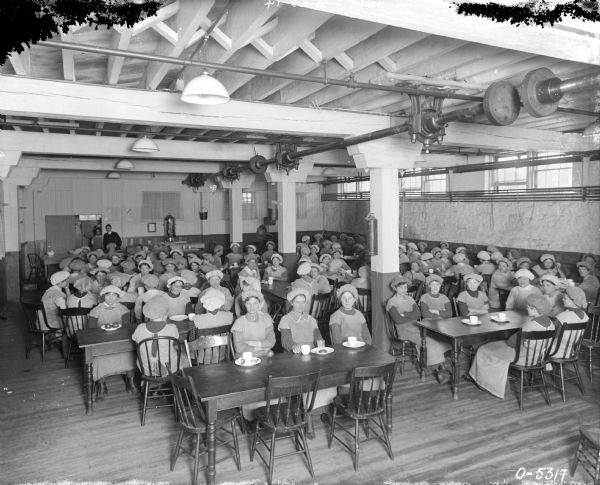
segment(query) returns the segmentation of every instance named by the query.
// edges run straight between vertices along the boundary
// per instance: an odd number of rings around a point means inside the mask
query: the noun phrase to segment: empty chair
[[[200,336],[197,340],[189,343],[190,348],[193,352],[192,358],[195,359],[196,365],[217,363],[231,360],[233,353],[231,336],[228,332],[224,334],[216,334]]]
[[[508,377],[514,379],[514,375],[511,375],[511,371],[516,372],[519,377],[519,406],[522,411],[523,407],[523,393],[525,388],[542,388],[546,402],[550,405],[550,401],[543,371],[548,360],[548,356],[556,333],[555,330],[526,332],[519,331],[517,336],[516,355],[514,361],[510,364]],[[536,377],[541,378],[536,383]]]
[[[67,367],[74,347],[77,347],[77,332],[87,328],[88,320],[87,316],[91,309],[89,308],[67,308],[61,310],[61,317],[63,328],[63,337],[68,339],[65,357],[65,367]]]
[[[581,393],[583,394],[583,385],[579,371],[578,364],[578,357],[585,330],[587,326],[587,322],[581,323],[563,323],[559,330],[558,336],[548,359],[552,365],[554,372],[554,385],[560,390],[562,397],[564,403],[565,399],[565,389],[564,384],[565,380],[576,380]],[[574,374],[565,376],[565,367],[569,364],[573,365]],[[558,385],[557,382],[556,370],[558,370]]]
[[[356,301],[355,306],[365,317],[370,332],[372,332],[371,321],[371,290],[363,288],[357,288],[358,297]]]
[[[28,253],[27,256],[30,269],[28,277],[28,282],[36,282],[44,278],[44,267],[41,260],[40,256],[36,253]]]
[[[205,443],[206,417],[195,387],[192,378],[184,376],[179,373],[170,375],[169,380],[174,396],[180,430],[175,448],[171,458],[170,469],[173,471],[180,452],[183,451],[194,455],[194,468],[192,480],[192,484],[196,485],[199,468],[200,445]],[[241,468],[238,439],[235,424],[240,416],[237,409],[219,411],[217,416],[216,429],[216,443],[233,450],[233,458],[239,472]],[[194,447],[191,453],[183,446],[183,439],[186,434],[194,436]],[[225,456],[217,459],[216,463],[230,457]],[[206,445],[202,452],[206,453]],[[225,435],[225,439],[219,435]]]
[[[42,360],[45,361],[45,351],[51,342],[51,337],[56,337],[56,333],[61,329],[50,327],[48,324],[44,307],[41,303],[30,303],[21,301],[21,305],[29,328],[29,340],[26,347],[26,358],[28,359],[32,347],[37,346],[41,347]],[[41,338],[41,344],[35,341]]]
[[[590,319],[586,333],[585,331],[585,336],[582,342],[582,348],[587,351],[588,357],[588,366],[590,382],[591,384],[593,376],[592,358],[594,352],[600,353],[600,307],[596,306],[591,308],[588,312]]]
[[[255,452],[268,468],[268,484],[272,483],[274,459],[278,457],[301,453],[305,456],[311,476],[314,478],[314,472],[305,434],[305,429],[308,424],[309,417],[314,405],[320,372],[300,376],[278,377],[269,376],[266,393],[266,406],[255,409],[256,423],[249,461],[253,461]],[[291,437],[295,450],[275,456],[276,439]],[[259,441],[264,445],[269,453],[268,459],[261,452],[257,445]],[[262,434],[270,435],[266,441]]]
[[[376,439],[382,442],[390,458],[394,459],[385,419],[386,412],[391,412],[391,408],[386,410],[389,395],[392,389],[395,373],[395,364],[367,367],[358,367],[353,369],[349,393],[337,396],[334,400],[328,436],[328,447],[330,447],[334,438],[353,454],[354,471],[358,470],[360,434],[360,426],[362,422],[366,440]],[[355,439],[352,447],[347,442],[335,434],[337,430],[343,431]],[[340,422],[345,418],[349,418],[350,424],[345,425]]]
[[[570,467],[570,475],[573,476],[579,463],[580,463],[585,470],[594,480],[593,485],[600,485],[600,427],[596,426],[584,425],[579,427],[580,437],[575,455]]]
[[[329,333],[329,318],[332,311],[332,304],[333,292],[328,293],[318,294],[313,295],[311,300],[309,314],[315,318],[320,332],[324,339],[329,339],[328,345],[330,345],[331,341]]]
[[[140,369],[143,389],[143,405],[141,421],[142,427],[145,423],[146,414],[149,399],[163,399],[173,397],[172,391],[169,380],[169,374],[179,371],[181,358],[180,353],[180,343],[176,338],[168,336],[158,336],[142,340],[136,345],[138,369]],[[155,405],[154,408],[170,406],[174,405],[169,401],[167,404]]]
[[[389,335],[392,340],[392,344],[390,348],[390,352],[396,359],[396,363],[400,365],[400,375],[403,375],[404,369],[404,365],[407,359],[411,362],[414,362],[418,360],[418,355],[416,346],[412,341],[402,339],[398,336],[396,326],[387,312],[385,302],[383,305],[384,316],[386,325]]]

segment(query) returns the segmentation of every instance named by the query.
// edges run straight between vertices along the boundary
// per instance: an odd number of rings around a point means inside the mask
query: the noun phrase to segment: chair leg
[[[45,333],[42,333],[42,344],[41,348],[42,356],[42,361],[45,361],[45,344],[46,346],[45,337]]]
[[[406,342],[404,341],[402,341],[401,348],[401,358],[400,371],[400,375],[402,376],[404,372],[405,356],[405,348]]]
[[[175,449],[172,455],[171,460],[170,470],[173,471],[177,460],[179,455],[180,449],[182,442],[184,434],[184,432],[183,427],[180,431],[176,444]]]
[[[354,454],[353,459],[354,463],[354,467],[355,471],[358,471],[359,448],[359,431],[360,427],[358,418],[355,421],[355,433]]]
[[[302,441],[303,450],[306,457],[310,473],[312,478],[314,478],[314,472],[311,458],[306,438],[304,431],[305,430],[301,428],[298,432]]]
[[[253,438],[252,445],[250,451],[250,461],[252,462],[254,457],[254,453],[255,453],[259,430],[258,429],[258,420],[256,420],[255,423]]]
[[[331,446],[334,434],[334,431],[336,420],[337,409],[334,404],[332,413],[331,418],[330,428],[327,436],[328,446],[328,448],[331,448]]]
[[[241,464],[240,457],[239,446],[236,427],[236,420],[232,420],[231,423],[231,428],[233,437],[234,453],[234,460],[235,460],[238,471],[241,471]]]
[[[268,485],[272,485],[272,480],[274,464],[275,452],[276,436],[274,432],[273,431],[271,438],[271,446],[269,458],[268,475]]]
[[[141,426],[145,425],[146,414],[147,408],[148,395],[149,389],[150,386],[148,381],[143,381],[144,388],[143,405],[141,422]]]
[[[196,439],[194,453],[194,472],[192,483],[193,485],[197,485],[198,479],[199,457],[200,444],[201,438],[201,434],[196,434]]]
[[[575,371],[577,383],[581,393],[584,394],[584,390],[583,383],[580,372],[578,367],[578,363],[576,360],[573,364]]]
[[[523,397],[524,377],[524,372],[522,371],[520,371],[520,387],[519,402],[519,406],[522,411],[523,409]]]
[[[66,357],[65,362],[65,368],[67,368],[69,363],[72,351],[73,341],[72,339],[69,339],[69,343]]]
[[[547,387],[545,380],[543,371],[541,369],[540,372],[540,376],[542,380],[543,390],[545,398],[546,401],[549,406],[551,406],[551,404]],[[561,381],[563,392],[563,402],[564,400],[564,382],[562,379],[562,365],[561,367]]]
[[[388,453],[388,455],[393,462],[394,458],[394,457],[392,449],[391,444],[387,430],[387,427],[384,422],[384,416],[385,415],[381,414],[379,416],[379,420],[380,426],[382,430],[385,443]]]
[[[589,369],[589,373],[590,383],[591,385],[593,380],[592,373],[592,348],[588,348],[588,355]]]
[[[29,359],[29,355],[31,350],[33,346],[33,339],[35,335],[31,333],[30,334],[28,343],[26,347],[26,359]]]
[[[573,476],[576,470],[579,460],[579,453],[581,449],[582,446],[583,436],[580,435],[575,455],[570,465],[570,475]]]
[[[562,397],[563,402],[566,402],[565,390],[564,379],[563,365],[560,362],[558,365],[559,369],[560,385],[560,390]]]

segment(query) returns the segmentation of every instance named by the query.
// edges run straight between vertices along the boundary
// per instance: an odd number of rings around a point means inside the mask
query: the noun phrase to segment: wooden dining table
[[[499,313],[491,313],[479,315],[480,325],[472,325],[462,323],[469,318],[459,317],[432,319],[427,319],[417,322],[421,333],[420,374],[421,379],[425,379],[425,371],[427,359],[426,336],[446,342],[451,345],[452,372],[452,392],[454,400],[458,400],[458,394],[460,377],[459,356],[461,348],[467,345],[479,345],[491,341],[505,340],[522,328],[523,324],[528,318],[527,313],[522,311],[507,311],[503,312],[509,321],[504,324],[493,320]]]
[[[216,423],[218,411],[230,409],[247,404],[264,401],[268,377],[303,375],[320,371],[319,389],[350,383],[353,367],[385,365],[396,362],[394,357],[370,345],[355,349],[349,349],[340,345],[334,347],[334,352],[327,355],[281,353],[269,358],[264,357],[260,363],[253,367],[243,367],[229,362],[186,368],[182,372],[192,378],[201,400],[205,407],[207,420],[208,484],[216,484],[215,456],[216,452]],[[392,393],[389,393],[386,409],[386,424],[390,434],[392,426]]]
[[[135,352],[135,342],[132,341],[131,337],[137,325],[135,324],[126,324],[113,331],[107,331],[101,328],[89,328],[77,331],[77,340],[78,346],[84,350],[84,368],[83,381],[84,391],[86,398],[86,414],[93,414],[93,361],[95,357],[101,356]],[[194,323],[186,319],[180,322],[169,321],[177,326],[181,341],[185,340]],[[124,372],[134,369],[120,369]]]
[[[266,299],[269,300],[270,303],[283,305],[284,309],[287,301],[287,294],[290,288],[290,284],[286,281],[274,280],[272,284],[265,283],[261,283],[261,290]]]

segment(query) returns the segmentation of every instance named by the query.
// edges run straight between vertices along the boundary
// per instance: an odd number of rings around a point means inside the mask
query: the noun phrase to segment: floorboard
[[[315,484],[430,483],[446,482],[484,484],[562,483],[547,481],[520,481],[515,476],[520,467],[535,473],[539,466],[566,470],[575,450],[580,424],[600,424],[600,371],[593,387],[584,371],[585,395],[571,383],[567,383],[567,400],[564,404],[557,390],[550,390],[552,405],[548,407],[538,390],[526,393],[524,411],[520,411],[513,391],[503,401],[465,382],[461,386],[460,401],[452,400],[449,386],[440,386],[431,376],[422,382],[413,367],[407,363],[404,376],[397,375],[394,392],[392,441],[395,459],[391,462],[380,443],[373,441],[362,444],[359,471],[354,473],[351,457],[338,443],[327,449],[325,427],[317,417],[315,421],[316,438],[309,443],[316,475]],[[19,306],[12,305],[2,326],[0,345],[0,420],[1,431],[0,484],[16,484],[40,481],[109,481],[113,483],[129,480],[182,484],[191,483],[192,459],[181,455],[173,472],[169,471],[169,458],[178,431],[170,408],[149,409],[145,427],[140,426],[141,399],[139,394],[127,394],[121,377],[108,378],[109,395],[96,405],[94,416],[86,416],[84,408],[81,359],[77,356],[67,369],[57,347],[47,353],[46,361],[42,363],[39,349],[33,349],[29,359],[25,359],[25,325]],[[217,465],[217,475],[220,482],[251,482],[262,485],[266,479],[266,471],[258,461],[249,462],[247,437],[241,436],[242,471],[238,472],[231,459]],[[313,483],[302,457],[293,456],[276,460],[274,477],[284,483]],[[567,475],[564,483],[591,483],[589,477],[579,468],[572,479]]]

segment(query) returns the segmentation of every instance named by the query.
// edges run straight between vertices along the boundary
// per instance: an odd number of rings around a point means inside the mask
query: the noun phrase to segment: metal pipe
[[[184,66],[195,66],[210,69],[226,71],[259,76],[264,76],[298,81],[340,86],[358,89],[366,89],[417,95],[424,95],[452,99],[456,99],[468,101],[482,101],[482,97],[478,96],[464,95],[452,93],[450,90],[438,91],[391,86],[385,86],[376,84],[342,80],[274,71],[215,63],[204,61],[188,60],[167,56],[152,54],[147,54],[118,49],[48,40],[36,44],[41,46],[101,54],[173,64]]]
[[[556,76],[541,82],[536,86],[536,90],[538,98],[542,103],[551,103],[559,101],[566,94],[578,92],[593,87],[598,87],[600,83],[600,73],[594,73],[585,75],[562,81]]]

